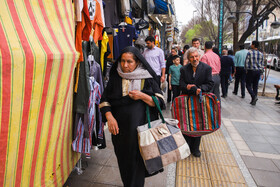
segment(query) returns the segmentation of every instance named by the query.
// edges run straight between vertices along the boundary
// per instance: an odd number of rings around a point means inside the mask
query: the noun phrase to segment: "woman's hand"
[[[148,95],[142,92],[137,90],[132,90],[134,91],[130,91],[128,95],[129,95],[130,98],[134,100],[138,100],[140,99],[150,106],[153,106],[151,107],[155,106],[155,104],[151,96]]]
[[[202,90],[198,88],[196,91],[196,95],[199,95],[201,91]]]
[[[130,94],[128,94],[131,99],[136,100],[143,99],[144,97],[143,93],[144,95],[144,93],[140,91],[136,90],[133,90],[128,93]]]
[[[119,130],[117,121],[116,120],[113,116],[111,112],[108,112],[104,115],[106,116],[109,132],[112,133],[114,135],[115,135],[119,134]]]

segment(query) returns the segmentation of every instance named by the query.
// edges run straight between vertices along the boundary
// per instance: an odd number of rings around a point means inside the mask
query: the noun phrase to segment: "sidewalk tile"
[[[224,166],[212,164],[209,164],[209,169],[211,180],[224,181],[224,182],[241,183],[245,183],[245,180],[239,168],[240,167]]]
[[[242,156],[242,158],[246,165],[249,169],[254,169],[270,171],[276,172],[280,172],[280,171],[272,161],[273,160],[262,158],[260,158],[248,156]]]
[[[250,169],[250,171],[254,179],[258,186],[279,186],[280,182],[280,173],[267,171],[258,170]]]
[[[207,164],[198,163],[194,162],[188,162],[186,165],[184,162],[180,161],[181,162],[177,162],[177,168],[176,175],[191,177],[207,179],[210,179],[210,177],[208,169]]]
[[[244,141],[242,137],[239,133],[233,133],[229,132],[230,135],[232,140],[238,140],[236,141],[240,140],[238,141]]]
[[[260,143],[268,143],[265,138],[264,136],[258,135],[254,135],[246,136],[244,135],[242,136],[245,142]]]
[[[251,151],[243,150],[238,150],[240,154],[240,155],[249,156],[254,156],[254,155]]]
[[[280,145],[280,136],[278,137],[265,137],[269,143],[276,145]]]
[[[261,135],[259,131],[253,127],[252,128],[242,127],[241,128],[237,126],[236,127],[236,128],[241,135],[244,136],[259,135]]]
[[[280,145],[273,145],[273,146],[278,152],[279,155],[280,153]]]
[[[230,127],[226,127],[229,133],[238,133],[238,132],[234,126]]]
[[[261,152],[253,152],[253,154],[257,157],[263,158],[274,159],[280,159],[280,155],[278,154],[263,153]]]
[[[262,123],[260,124],[253,124],[256,129],[261,130],[268,130],[273,131],[276,129],[271,125]]]
[[[183,160],[184,163],[185,161],[185,164],[188,164],[188,162],[205,163],[203,164],[207,163],[205,152],[203,151],[202,150],[204,150],[205,149],[201,149],[201,155],[201,157],[195,157],[192,155],[191,155]]]
[[[239,149],[244,150],[248,150],[249,151],[250,150],[248,146],[245,142],[246,141],[238,141],[234,140],[233,142],[234,142],[238,150],[241,150]]]
[[[280,171],[280,160],[273,159],[272,162],[273,160],[273,162],[278,168]]]
[[[244,183],[233,183],[221,181],[212,181],[214,187],[226,187],[224,186],[229,187],[246,187],[248,186]]]
[[[166,177],[168,172],[168,168],[166,167],[165,167],[163,172],[160,173],[156,175],[151,177],[145,178],[145,185],[143,186],[148,187],[157,187],[166,186],[167,181],[167,177]]]
[[[247,142],[248,145],[251,151],[260,152],[274,154],[278,154],[278,152],[271,144],[267,143],[259,143]]]
[[[260,133],[265,136],[274,137],[280,137],[280,132],[275,130],[261,130]]]
[[[212,187],[211,182],[210,180],[200,178],[196,178],[183,176],[177,176],[176,179],[176,187]]]
[[[91,183],[89,187],[122,187],[120,186],[114,185],[110,185],[97,183]],[[83,186],[78,186],[81,187],[85,187]]]
[[[118,168],[118,164],[116,155],[114,154],[112,154],[110,158],[108,160],[105,165],[107,166],[116,167]]]
[[[214,164],[226,166],[233,166],[238,167],[238,166],[232,154],[221,154],[206,152],[206,156],[207,158],[208,164]]]
[[[116,185],[121,186],[123,185],[121,179],[120,175],[119,170],[118,168],[112,167],[104,166],[99,174],[95,177],[94,182],[110,185]]]

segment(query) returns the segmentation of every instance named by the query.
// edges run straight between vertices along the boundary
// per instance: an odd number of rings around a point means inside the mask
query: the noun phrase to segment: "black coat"
[[[199,62],[199,63],[196,70],[195,76],[192,75],[194,74],[193,69],[191,63],[187,64],[187,65],[182,67],[180,71],[181,75],[180,76],[180,87],[182,91],[183,94],[196,94],[197,87],[198,88],[199,88],[203,91],[201,92],[210,92],[214,84],[213,80],[212,79],[212,68],[208,65],[202,62]],[[187,85],[189,84],[194,84],[197,86],[195,87],[193,87],[189,90],[187,90]]]

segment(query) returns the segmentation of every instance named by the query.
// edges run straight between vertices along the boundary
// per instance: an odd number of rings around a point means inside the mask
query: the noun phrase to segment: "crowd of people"
[[[146,105],[150,106],[151,116],[151,120],[158,119],[158,114],[152,96],[156,96],[163,110],[166,104],[160,85],[166,81],[168,82],[167,104],[172,101],[181,94],[191,94],[198,95],[202,92],[213,92],[221,102],[219,86],[221,86],[222,93],[221,97],[226,98],[228,94],[228,87],[231,76],[235,78],[235,84],[233,94],[237,95],[239,82],[241,82],[241,97],[245,98],[245,85],[252,99],[250,104],[255,105],[258,99],[257,96],[258,82],[263,71],[263,55],[258,49],[258,41],[252,43],[252,50],[248,51],[244,49],[244,45],[240,46],[240,50],[233,57],[233,53],[225,49],[222,52],[221,56],[213,46],[213,42],[207,41],[204,46],[205,51],[200,49],[200,41],[196,37],[192,41],[192,47],[185,45],[182,52],[174,47],[166,61],[163,50],[155,45],[155,40],[153,36],[148,36],[145,41],[147,47],[142,54],[136,47],[127,47],[123,50],[111,69],[108,83],[102,96],[100,106],[104,121],[107,121],[109,131],[112,135],[112,140],[119,167],[122,180],[125,186],[144,186],[145,177],[150,176],[146,169],[138,147],[137,126],[147,123],[146,114]],[[199,149],[201,137],[191,137],[184,135],[193,156],[200,157],[201,153]]]

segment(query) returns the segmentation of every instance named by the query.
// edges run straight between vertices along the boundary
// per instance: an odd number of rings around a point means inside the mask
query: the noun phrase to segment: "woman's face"
[[[131,53],[123,53],[121,57],[121,68],[124,73],[126,73],[133,72],[136,68],[138,64],[135,60],[134,61],[133,54]]]

